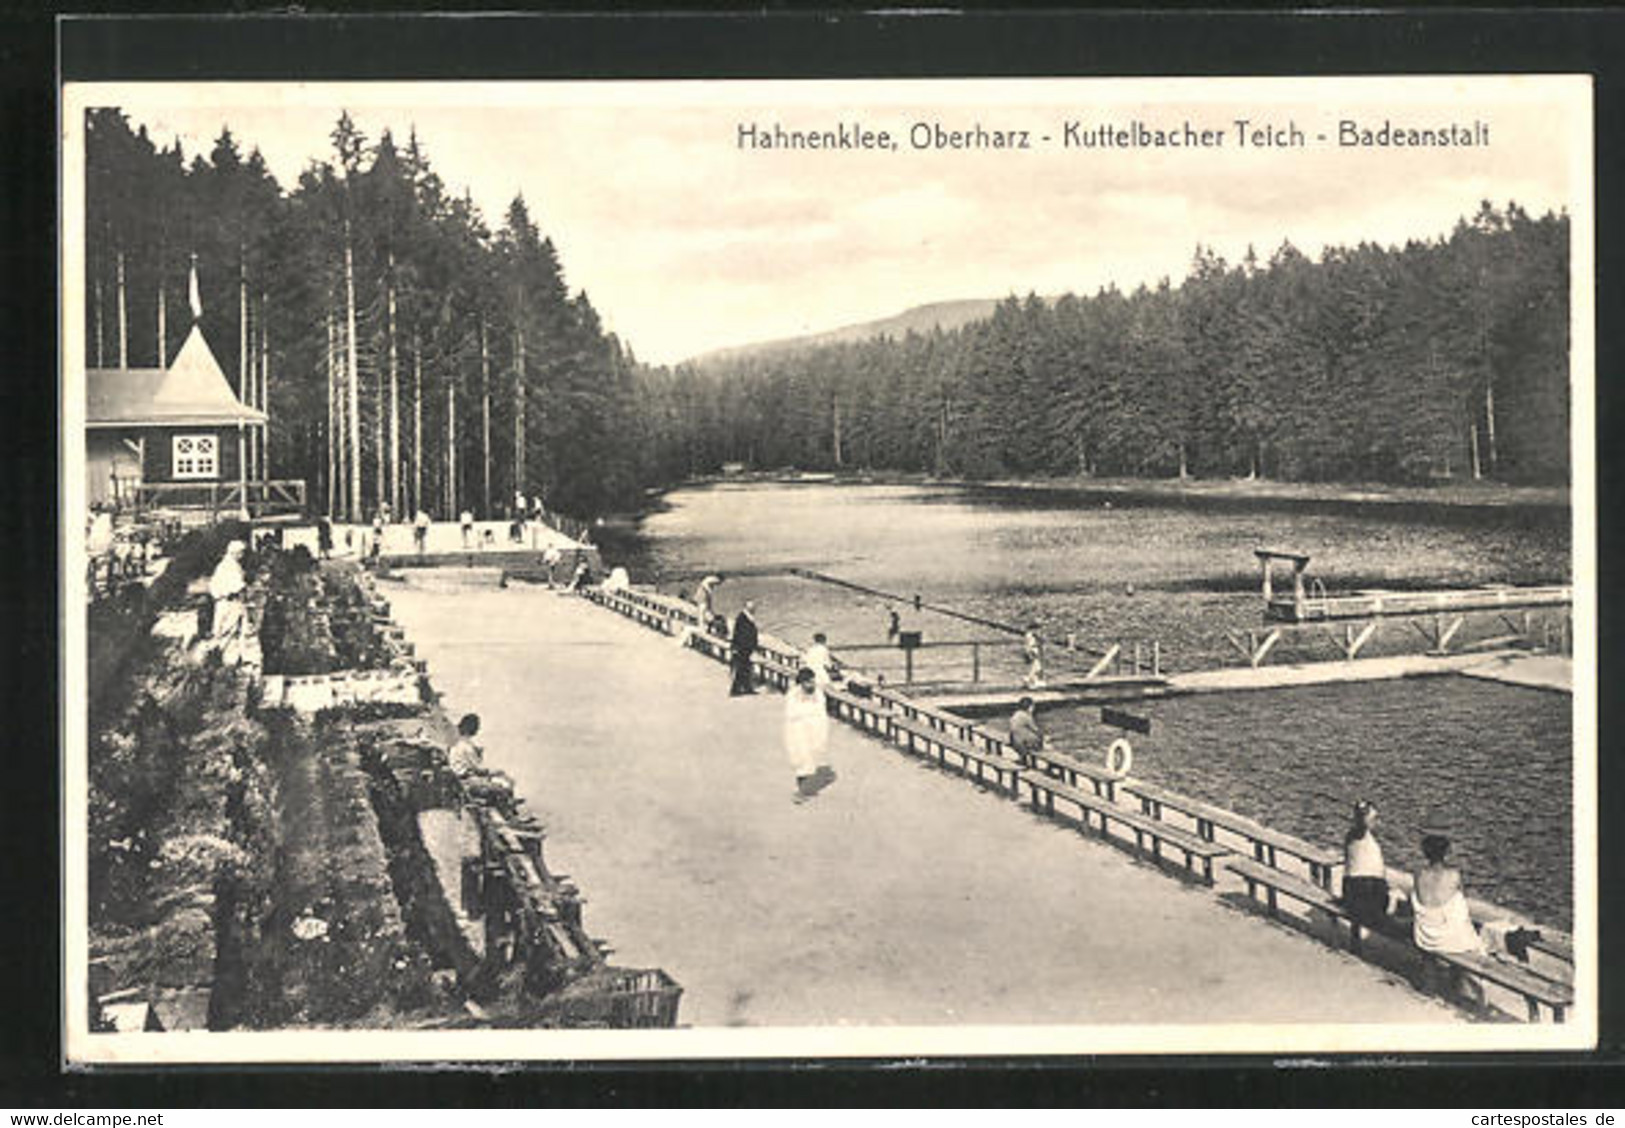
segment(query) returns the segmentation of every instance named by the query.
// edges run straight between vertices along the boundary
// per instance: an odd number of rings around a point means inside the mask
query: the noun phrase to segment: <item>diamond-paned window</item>
[[[188,479],[216,479],[219,475],[218,450],[218,436],[210,434],[176,435],[172,441],[172,477],[177,480]]]

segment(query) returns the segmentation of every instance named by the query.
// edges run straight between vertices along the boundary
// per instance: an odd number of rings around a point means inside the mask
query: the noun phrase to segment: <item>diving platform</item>
[[[912,695],[922,703],[966,717],[1007,716],[1023,697],[1030,697],[1038,710],[1063,706],[1085,705],[1160,696],[1165,693],[1170,680],[1162,677],[1107,676],[1080,682],[1060,683],[1034,689],[1019,687],[945,688],[938,690],[917,688]]]
[[[1473,588],[1424,591],[1363,590],[1347,593],[1329,593],[1317,578],[1306,577],[1309,554],[1259,548],[1254,552],[1260,563],[1266,619],[1292,623],[1363,619],[1390,616],[1445,614],[1472,611],[1491,611],[1572,604],[1572,588],[1567,585],[1539,586],[1487,585]],[[1292,587],[1290,594],[1275,592],[1272,574],[1276,561],[1290,564]]]

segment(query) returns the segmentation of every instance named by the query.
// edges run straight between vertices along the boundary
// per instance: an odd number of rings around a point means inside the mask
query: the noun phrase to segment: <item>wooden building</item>
[[[249,429],[266,427],[266,413],[239,402],[198,327],[194,325],[169,368],[116,369],[92,368],[86,371],[87,403],[87,501],[93,506],[124,508],[149,503],[235,508],[245,505],[249,490],[244,456]]]

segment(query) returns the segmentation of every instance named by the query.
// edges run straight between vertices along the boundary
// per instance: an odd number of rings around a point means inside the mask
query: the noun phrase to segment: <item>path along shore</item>
[[[590,893],[586,920],[627,965],[663,967],[683,985],[682,1022],[698,1027],[981,1024],[1460,1023],[1463,1016],[1390,973],[1296,934],[1108,847],[929,770],[844,726],[831,724],[830,755],[840,780],[813,803],[798,806],[781,742],[782,697],[772,692],[730,700],[724,668],[584,601],[534,587],[430,592],[408,578],[385,589],[397,619],[415,642],[449,713],[481,713],[488,764],[508,772],[548,830],[549,862]]]

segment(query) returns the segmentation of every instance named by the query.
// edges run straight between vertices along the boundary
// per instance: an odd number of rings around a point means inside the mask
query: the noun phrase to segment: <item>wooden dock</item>
[[[1017,686],[993,686],[936,691],[925,689],[913,694],[915,699],[934,708],[970,717],[1007,716],[1023,697],[1031,697],[1037,709],[1120,701],[1166,695],[1170,679],[1163,677],[1113,676],[1030,689]]]
[[[1470,677],[1530,688],[1573,693],[1574,666],[1572,657],[1552,654],[1502,653],[1490,656],[1481,663],[1464,668],[1459,672]]]
[[[1289,622],[1309,622],[1371,618],[1384,616],[1444,614],[1472,611],[1494,611],[1548,606],[1566,606],[1572,604],[1572,588],[1565,586],[1531,587],[1492,586],[1480,588],[1406,592],[1402,591],[1374,590],[1318,595],[1270,597],[1266,613],[1270,619]]]
[[[1031,690],[1009,687],[920,693],[916,699],[932,707],[970,717],[1008,716],[1023,696],[1030,696],[1038,709],[1200,693],[1230,692],[1457,674],[1506,684],[1572,693],[1573,667],[1572,658],[1509,649],[1445,655],[1421,654],[1251,667],[1231,667],[1172,674],[1159,678],[1114,677]]]
[[[1330,593],[1319,578],[1308,576],[1309,553],[1261,548],[1253,552],[1259,563],[1266,619],[1292,623],[1379,618],[1385,616],[1442,615],[1469,612],[1572,605],[1572,588],[1567,585],[1527,586],[1492,584],[1472,588],[1419,591],[1363,590],[1345,593]],[[1274,585],[1274,566],[1280,562],[1290,567],[1291,594],[1278,594]]]
[[[1233,667],[1174,674],[1168,677],[1165,693],[1169,695],[1273,689],[1298,686],[1387,680],[1466,672],[1474,666],[1524,654],[1518,650],[1449,655],[1405,655],[1348,660],[1251,667]]]
[[[1283,897],[1309,905],[1303,923],[1317,931],[1326,921],[1347,923],[1349,949],[1373,959],[1360,926],[1350,920],[1335,892],[1342,850],[1300,839],[1226,810],[1066,752],[1018,753],[1002,727],[982,727],[969,717],[888,686],[851,679],[824,692],[832,716],[889,747],[1052,820],[1129,850],[1160,869],[1173,869],[1192,881],[1214,888],[1232,879],[1245,883],[1249,903],[1262,888],[1270,916],[1279,917]],[[1169,678],[1165,692],[1201,692],[1447,673],[1500,656],[1480,654],[1455,656],[1412,656],[1296,666],[1218,670]],[[1479,983],[1482,1007],[1494,993],[1496,1008],[1513,1015],[1524,1009],[1532,1023],[1547,1016],[1560,1024],[1573,1004],[1572,960],[1533,974],[1484,958],[1461,967],[1461,959],[1445,956]],[[683,602],[636,591],[593,588],[583,592],[589,600],[717,660],[727,660],[726,642],[692,630],[692,608]],[[802,661],[795,649],[766,634],[752,662],[760,681],[783,690]],[[1384,958],[1416,959],[1408,931],[1396,929],[1396,945]],[[1344,943],[1334,926],[1332,942]]]

